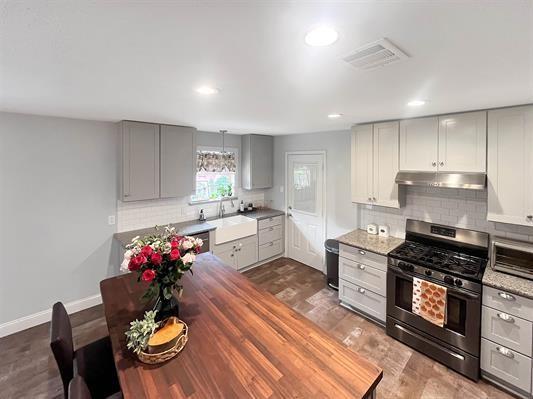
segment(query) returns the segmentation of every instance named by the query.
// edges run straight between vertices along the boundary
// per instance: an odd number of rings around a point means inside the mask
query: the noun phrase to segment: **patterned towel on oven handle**
[[[413,279],[412,312],[438,326],[443,327],[446,322],[447,316],[446,312],[447,288],[437,284],[414,277]]]

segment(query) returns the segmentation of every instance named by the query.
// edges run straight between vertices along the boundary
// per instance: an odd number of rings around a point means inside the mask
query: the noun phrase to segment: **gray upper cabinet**
[[[160,130],[160,198],[181,197],[190,195],[195,191],[196,153],[196,129],[191,127],[187,127],[167,125],[161,125]]]
[[[150,123],[123,121],[120,125],[122,165],[121,182],[121,199],[124,201],[132,201],[158,198],[160,190],[159,182],[160,162],[160,152],[159,154],[160,142],[159,125]]]
[[[247,190],[265,188],[271,188],[273,184],[273,136],[251,134],[242,136],[242,187]]]

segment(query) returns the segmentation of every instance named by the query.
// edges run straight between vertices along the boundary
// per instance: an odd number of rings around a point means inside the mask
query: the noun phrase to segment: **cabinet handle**
[[[440,166],[444,166],[444,162],[441,161],[439,164]]]
[[[516,298],[512,295],[504,292],[499,292],[498,295],[502,298],[509,301],[514,301],[515,299]]]
[[[432,162],[432,166],[435,167],[437,166],[437,162]]]
[[[362,288],[359,288],[358,290],[360,294],[365,294],[366,290]]]
[[[361,250],[359,250],[359,254],[361,255],[365,255],[367,253],[365,251]]]
[[[495,349],[502,355],[512,359],[514,358],[514,355],[512,351],[504,347],[499,346]]]
[[[361,264],[358,264],[358,268],[361,270],[365,270],[365,265]]]
[[[372,200],[372,198],[370,197],[368,197],[368,202],[371,202]]]
[[[372,199],[375,203],[377,201],[376,198],[377,197],[373,197]]]
[[[272,243],[271,241],[269,244],[270,247],[274,245],[273,241]]]
[[[533,220],[533,215],[527,215],[527,219],[532,220]]]
[[[275,228],[271,227],[270,226],[269,231],[273,231],[274,229]]]
[[[513,317],[505,313],[497,313],[498,318],[499,318],[504,321],[510,323],[514,323],[515,321]]]

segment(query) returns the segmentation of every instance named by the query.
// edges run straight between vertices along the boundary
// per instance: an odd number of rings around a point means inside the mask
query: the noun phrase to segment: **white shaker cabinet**
[[[400,157],[399,166],[401,171],[437,171],[438,149],[438,117],[429,117],[425,118],[420,118],[404,120],[400,121]]]
[[[523,106],[488,111],[488,208],[487,219],[491,221],[529,226],[533,226],[533,106]]]
[[[486,173],[487,114],[485,111],[458,114],[444,115],[439,117],[438,141],[438,170],[444,172],[473,172]]]
[[[363,125],[355,126],[352,131],[351,173],[352,177],[352,201],[357,203],[370,204],[381,206],[399,208],[398,193],[398,186],[395,182],[395,178],[398,171],[398,161],[399,143],[398,132],[399,126],[398,122],[385,122],[371,125]]]

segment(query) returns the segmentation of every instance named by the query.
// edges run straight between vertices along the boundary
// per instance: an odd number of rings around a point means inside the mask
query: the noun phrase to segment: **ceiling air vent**
[[[370,43],[359,48],[352,54],[342,59],[358,69],[365,70],[371,70],[381,66],[387,65],[408,57],[407,55],[385,38],[384,38],[377,41]]]

